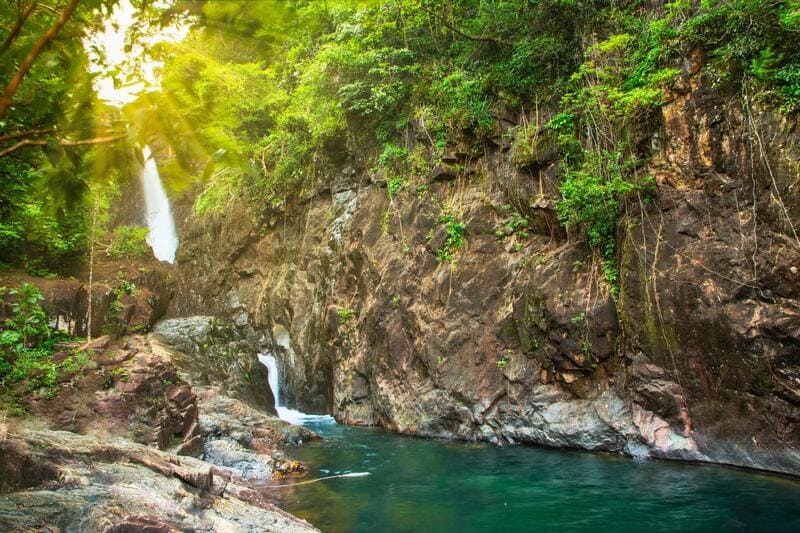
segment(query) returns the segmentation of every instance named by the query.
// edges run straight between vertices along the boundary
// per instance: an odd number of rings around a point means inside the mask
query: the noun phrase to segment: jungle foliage
[[[110,157],[111,146],[67,148],[60,141],[116,133],[119,122],[130,124],[135,140],[159,139],[173,154],[160,170],[172,189],[200,187],[195,209],[200,215],[221,211],[242,197],[256,214],[283,206],[351,159],[388,169],[394,194],[404,189],[409,148],[406,142],[410,125],[424,129],[436,154],[464,138],[478,148],[496,133],[497,117],[509,111],[542,118],[519,127],[516,136],[518,165],[531,165],[545,152],[555,153],[560,165],[561,199],[557,209],[561,222],[579,232],[603,258],[609,283],[615,284],[616,224],[627,196],[647,188],[648,129],[670,90],[700,57],[716,85],[746,94],[790,116],[800,111],[800,0],[681,0],[658,2],[639,0],[270,0],[260,1],[178,0],[162,13],[149,2],[137,2],[153,20],[187,15],[193,26],[183,43],[151,47],[145,53],[165,61],[160,91],[148,93],[119,113],[98,102],[85,72],[86,54],[76,37],[92,31],[114,1],[85,0],[57,39],[35,63],[14,98],[14,107],[0,123],[2,133],[56,127],[44,145],[28,146],[11,157],[0,157],[0,238],[4,244],[1,260],[9,262],[25,248],[31,257],[79,256],[85,247],[88,183],[115,175],[109,161],[126,161],[123,152]],[[52,22],[53,16],[36,11],[11,49],[0,52],[0,82],[8,82],[28,47]],[[6,36],[30,2],[18,0],[0,9],[0,23]],[[11,145],[0,136],[0,151]]]
[[[124,175],[132,160],[124,119],[119,111],[98,100],[93,84],[94,76],[88,71],[89,58],[84,39],[99,29],[118,0],[61,0],[50,2],[27,0],[11,0],[0,3],[0,264],[24,268],[33,274],[66,273],[82,260],[87,250],[92,206],[90,191]],[[137,2],[144,9],[148,2]]]
[[[0,287],[0,299],[3,303],[0,309],[8,318],[0,326],[0,391],[17,383],[25,381],[30,391],[42,388],[45,394],[50,394],[60,373],[65,372],[73,372],[88,361],[86,354],[68,354],[59,362],[54,361],[52,357],[57,343],[68,339],[67,335],[52,330],[48,325],[45,313],[41,306],[43,295],[39,289],[28,283],[23,283],[20,287],[13,289]]]

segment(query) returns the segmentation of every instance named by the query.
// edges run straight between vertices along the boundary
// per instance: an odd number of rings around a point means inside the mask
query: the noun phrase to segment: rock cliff
[[[741,95],[713,87],[699,66],[690,64],[661,112],[640,142],[651,154],[648,165],[656,191],[629,199],[617,230],[619,293],[615,298],[602,280],[600,264],[580,239],[560,227],[554,210],[560,177],[555,155],[543,145],[526,167],[516,165],[512,127],[526,117],[498,113],[495,138],[476,151],[460,143],[449,146],[441,160],[431,161],[429,179],[388,195],[386,178],[353,152],[348,163],[330,171],[328,181],[283,213],[267,211],[261,218],[242,216],[244,206],[201,218],[183,209],[173,316],[203,314],[228,319],[255,349],[273,352],[283,369],[286,403],[310,411],[329,412],[345,423],[378,425],[407,434],[538,444],[648,456],[718,462],[800,475],[800,304],[800,245],[793,224],[800,220],[797,186],[799,146],[796,124],[760,109]],[[449,237],[443,213],[464,222],[464,245],[450,262],[440,254]],[[433,152],[423,126],[416,125],[406,142]]]

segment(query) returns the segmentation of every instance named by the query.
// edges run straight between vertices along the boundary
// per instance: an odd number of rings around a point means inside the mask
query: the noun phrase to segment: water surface
[[[330,479],[310,484],[272,489],[282,508],[309,521],[325,532],[478,531],[718,531],[722,530],[759,531],[800,531],[800,482],[719,467],[658,461],[636,462],[629,459],[584,453],[524,447],[499,448],[481,444],[412,439],[380,430],[311,422],[306,425],[326,438],[292,450],[290,454],[311,466],[309,479],[349,472],[370,472],[370,476]]]

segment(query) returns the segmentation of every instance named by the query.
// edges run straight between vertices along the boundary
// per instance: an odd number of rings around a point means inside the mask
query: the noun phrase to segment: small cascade
[[[144,164],[141,174],[141,179],[146,211],[146,220],[149,231],[146,240],[158,260],[173,263],[178,245],[178,239],[169,201],[162,185],[156,162],[152,156],[149,146],[145,146],[142,151]]]
[[[292,424],[301,425],[309,423],[335,423],[334,419],[328,415],[312,415],[301,412],[297,410],[285,407],[281,404],[279,388],[279,373],[276,360],[272,355],[262,353],[258,354],[259,361],[268,368],[269,377],[268,375],[269,385],[273,394],[275,402],[275,408],[278,414],[279,418]]]

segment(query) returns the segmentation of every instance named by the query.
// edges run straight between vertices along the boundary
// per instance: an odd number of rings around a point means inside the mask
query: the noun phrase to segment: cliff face
[[[695,67],[688,72],[652,127],[650,171],[656,182],[655,195],[629,199],[617,231],[620,293],[613,299],[586,244],[561,229],[554,213],[559,177],[555,156],[542,146],[526,169],[514,165],[515,146],[506,133],[521,117],[497,117],[497,136],[478,154],[462,146],[451,146],[426,183],[410,184],[390,199],[383,176],[354,164],[331,175],[329,183],[286,214],[253,222],[238,208],[203,220],[186,213],[182,222],[173,315],[213,315],[232,320],[241,335],[274,354],[282,365],[287,403],[307,410],[331,412],[344,423],[381,425],[408,434],[519,442],[728,463],[800,475],[800,453],[794,450],[800,438],[800,244],[789,221],[800,221],[797,189],[799,140],[794,124],[758,109],[740,96],[712,89]],[[437,260],[437,253],[449,245],[444,212],[465,222],[465,243],[452,262]],[[408,142],[425,145],[429,140],[419,126]],[[521,217],[529,223],[519,232]]]

